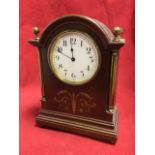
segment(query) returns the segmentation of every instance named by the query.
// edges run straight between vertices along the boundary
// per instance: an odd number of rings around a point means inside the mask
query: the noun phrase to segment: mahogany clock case
[[[45,126],[76,133],[89,136],[95,138],[102,140],[106,140],[113,143],[117,140],[117,109],[114,103],[114,99],[116,80],[117,65],[119,48],[125,43],[123,39],[114,40],[114,36],[110,30],[103,24],[96,20],[88,17],[76,15],[68,15],[57,19],[47,26],[39,39],[38,35],[34,40],[29,41],[32,45],[37,46],[39,50],[40,66],[42,86],[42,100],[41,98],[42,107],[40,113],[36,119],[37,124],[41,126]],[[48,55],[48,51],[50,44],[57,35],[65,31],[78,31],[86,33],[90,35],[95,41],[99,48],[101,59],[101,64],[98,72],[96,76],[89,82],[85,84],[77,86],[72,86],[64,83],[59,80],[52,72],[48,63],[49,59]]]

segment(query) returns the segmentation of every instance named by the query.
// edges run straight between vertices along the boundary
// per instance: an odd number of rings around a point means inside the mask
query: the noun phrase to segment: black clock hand
[[[73,49],[71,45],[71,47],[72,59],[74,57],[73,54]]]
[[[75,61],[75,59],[73,53],[74,50],[73,49],[71,45],[71,50],[72,56],[71,60],[74,61]]]
[[[65,54],[60,51],[58,51],[59,53],[68,58],[72,60],[73,59],[69,56]]]

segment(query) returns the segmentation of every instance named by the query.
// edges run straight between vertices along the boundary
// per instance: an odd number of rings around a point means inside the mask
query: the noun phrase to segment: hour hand
[[[71,45],[71,52],[72,56],[71,60],[74,61],[75,61],[75,59],[73,53],[74,50],[73,49]]]
[[[72,58],[74,58],[73,53],[74,49],[73,51],[72,45],[71,48]]]

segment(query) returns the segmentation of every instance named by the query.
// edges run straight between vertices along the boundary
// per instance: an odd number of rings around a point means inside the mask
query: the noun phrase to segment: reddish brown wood
[[[39,51],[41,72],[42,82],[42,109],[40,113],[36,119],[37,124],[41,126],[45,126],[63,130],[85,135],[102,140],[106,140],[113,143],[117,140],[117,110],[114,104],[113,98],[114,94],[111,90],[115,82],[115,78],[112,83],[111,77],[114,77],[113,68],[111,65],[114,51],[118,55],[119,48],[125,43],[122,40],[115,42],[114,37],[112,33],[105,25],[94,19],[82,16],[76,15],[68,15],[57,19],[47,26],[42,35],[40,39],[28,41],[34,46],[38,47]],[[101,66],[98,73],[93,80],[86,84],[79,86],[73,86],[63,83],[55,77],[50,68],[48,62],[48,48],[51,42],[57,34],[66,30],[76,30],[81,31],[87,33],[94,38],[100,50],[101,54]],[[80,105],[76,107],[78,109],[73,109],[73,107],[65,106],[60,108],[60,106],[57,99],[56,101],[57,94],[64,95],[69,93],[75,96],[79,94],[83,97],[85,97],[85,102],[89,102],[89,105],[95,104],[89,108],[80,110]],[[70,101],[72,106],[76,104],[72,102],[77,102],[79,105],[78,98],[75,98]],[[114,63],[117,64],[117,62]]]

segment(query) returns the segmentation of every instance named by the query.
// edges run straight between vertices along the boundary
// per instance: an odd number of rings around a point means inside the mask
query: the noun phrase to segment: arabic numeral
[[[88,64],[87,69],[89,72],[90,70],[90,66]]]
[[[66,77],[67,75],[68,70],[66,69],[64,69],[65,75]]]
[[[59,53],[62,53],[62,49],[63,51],[62,47],[58,47],[57,50]]]
[[[67,46],[67,40],[63,40],[63,46]]]
[[[58,66],[59,70],[61,68],[63,68],[62,64],[59,64]]]
[[[71,76],[74,80],[76,77],[77,76],[73,73],[72,72]]]
[[[86,48],[87,54],[91,54],[91,49],[92,48],[88,47]]]
[[[83,41],[81,41],[81,48],[83,45]]]
[[[80,72],[84,78],[84,71],[80,71]]]
[[[60,58],[60,56],[56,55],[55,57],[58,61]]]
[[[71,45],[75,45],[76,43],[76,38],[70,38],[70,43]]]

